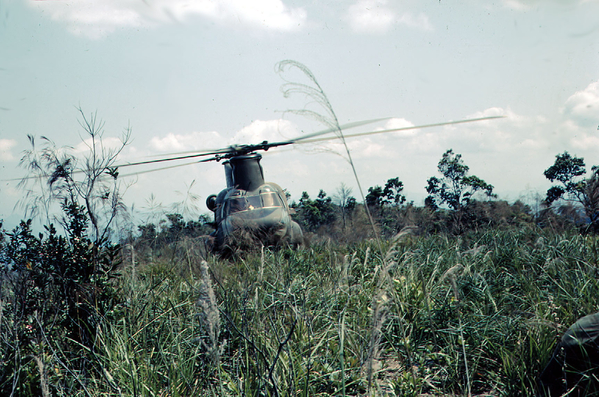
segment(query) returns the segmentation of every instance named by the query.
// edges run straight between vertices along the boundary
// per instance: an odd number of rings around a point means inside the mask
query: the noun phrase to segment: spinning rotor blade
[[[225,148],[217,150],[202,152],[197,152],[197,151],[193,154],[182,156],[152,160],[130,163],[113,166],[117,168],[120,168],[139,165],[143,165],[162,162],[177,160],[181,160],[199,157],[208,156],[214,155],[215,157],[209,160],[204,160],[200,162],[219,160],[221,158],[217,156],[221,154],[226,155],[232,150],[229,148]]]
[[[214,156],[209,158],[182,164],[122,175],[119,177],[126,177],[146,173],[175,168],[192,164],[213,161],[218,161],[238,155],[250,153],[257,150],[267,150],[272,147],[283,146],[294,144],[312,143],[338,139],[339,137],[330,137],[316,138],[322,135],[328,134],[340,130],[337,128],[330,128],[328,129],[305,135],[285,141],[270,143],[266,141],[258,144],[242,145],[233,145],[226,148],[200,152],[186,152],[194,154],[189,154],[173,157],[129,163],[114,166],[109,168],[119,168],[188,159],[207,156]],[[400,131],[435,127],[504,118],[507,116],[488,116],[484,117],[437,123],[383,130],[352,134],[344,134],[343,138],[349,138]],[[357,127],[376,122],[391,119],[389,118],[375,119],[350,123],[340,126],[341,130]],[[45,176],[36,176],[34,177],[28,177],[2,180],[5,181],[18,181],[26,179],[41,178]],[[80,173],[83,171],[74,171],[74,173]]]
[[[226,154],[232,151],[239,151],[254,147],[256,148],[252,150],[267,150],[271,147],[291,144],[301,140],[315,137],[337,131],[337,128],[331,128],[300,136],[290,140],[272,143],[265,143],[245,145],[232,145],[226,148],[210,150],[204,152],[192,151],[180,152],[158,155],[161,156],[179,156],[171,158],[174,160],[188,158],[196,156],[211,155]],[[387,117],[385,118],[373,119],[349,123],[340,126],[342,130],[354,128],[390,119],[393,117]],[[131,163],[130,165],[135,165],[146,164],[146,162]],[[169,161],[169,159],[162,159],[159,161]]]
[[[504,118],[507,116],[489,116],[485,117],[437,123],[391,129],[352,134],[344,134],[344,138],[349,138],[400,131],[436,127],[448,125],[461,124],[480,121]],[[312,143],[338,139],[338,137],[327,137],[310,139],[310,138],[332,132],[337,131],[337,129],[330,129],[311,134],[305,135],[291,140],[278,143],[266,144],[268,147],[289,145],[290,144],[297,144]],[[202,162],[206,162],[218,160],[222,158],[217,155],[216,157],[169,167],[159,168],[151,170],[128,174],[122,176],[131,176],[144,173],[158,171]],[[355,126],[367,124],[369,122],[357,122]],[[256,145],[243,145],[243,147],[247,147],[251,146],[257,148],[260,144]],[[386,120],[384,119],[380,119],[376,121]],[[164,159],[164,161],[168,161],[170,159]]]
[[[352,134],[344,134],[344,138],[350,138],[371,135],[393,132],[400,131],[443,126],[448,125],[460,124],[494,119],[504,118],[507,116],[489,116],[487,117],[478,118],[472,119],[467,119],[456,121],[444,122],[440,123],[428,124],[416,126],[403,127],[392,129],[383,130]],[[330,140],[338,138],[336,137],[329,137],[325,138],[320,138],[304,140],[295,143],[301,144],[308,143],[312,143]]]
[[[295,143],[302,140],[313,138],[318,136],[327,134],[329,133],[338,131],[340,129],[342,130],[354,128],[365,125],[370,124],[381,121],[390,119],[393,117],[388,117],[386,118],[374,119],[350,123],[338,126],[339,128],[335,127],[309,134],[303,135],[299,137],[291,139],[287,141],[280,142],[280,144],[288,144]]]
[[[212,161],[216,160],[215,158],[211,158],[211,159],[200,160],[198,161],[188,162],[181,164],[174,165],[166,167],[164,167],[148,170],[131,173],[120,175],[119,174],[119,178],[134,176],[153,172],[167,170],[190,165],[199,163]]]
[[[170,169],[205,162],[216,161],[220,159],[220,157],[213,157],[207,159],[184,163],[171,166],[164,167],[143,171],[126,174],[119,174],[118,177],[120,178],[132,176],[158,171]],[[110,168],[112,169],[116,169],[128,166],[141,165],[172,160],[176,160],[188,158],[193,157],[197,157],[197,155],[193,156],[184,156],[179,158],[163,159],[155,161],[144,162],[130,163],[122,165],[118,165]],[[50,175],[40,175],[36,176],[30,176],[21,178],[5,179],[0,181],[7,182],[15,182],[24,180],[37,179],[45,179],[50,177]],[[81,174],[84,172],[80,170],[76,170],[71,172],[74,174]],[[201,154],[202,156],[206,155],[215,154],[213,153],[209,153],[205,154]]]

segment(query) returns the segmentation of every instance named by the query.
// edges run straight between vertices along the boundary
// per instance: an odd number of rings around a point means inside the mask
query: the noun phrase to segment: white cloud
[[[294,124],[286,120],[278,119],[280,120],[257,120],[240,130],[228,139],[216,131],[204,132],[192,132],[184,134],[179,134],[169,133],[164,136],[151,138],[149,145],[150,151],[163,153],[168,152],[174,152],[178,154],[184,154],[188,152],[212,150],[224,148],[230,145],[241,144],[257,144],[266,140],[270,142],[283,141],[299,135]]]
[[[534,3],[538,3],[538,0],[505,0],[504,3],[506,7],[514,10],[521,11],[525,11],[530,9],[534,4]]]
[[[561,113],[567,118],[571,119],[578,124],[582,126],[595,126],[599,125],[599,81],[597,81],[588,85],[584,90],[577,92],[568,98]]]
[[[224,146],[224,140],[218,132],[212,131],[210,132],[193,132],[186,134],[176,134],[170,133],[163,137],[153,137],[150,141],[150,149],[163,153],[166,152],[181,152],[217,149]]]
[[[264,141],[275,142],[287,140],[299,136],[298,131],[294,124],[287,120],[282,119],[265,121],[259,120],[253,121],[250,125],[245,127],[235,134],[233,138],[229,141],[228,145],[237,144],[257,144]]]
[[[425,14],[421,13],[417,15],[407,12],[398,15],[393,9],[387,6],[387,0],[359,0],[349,8],[345,18],[354,31],[368,33],[383,33],[389,30],[394,24],[398,23],[411,28],[415,28],[425,30],[433,30],[432,26],[428,18]]]
[[[0,161],[11,161],[15,159],[15,158],[11,152],[11,150],[17,143],[18,142],[12,139],[0,139]]]
[[[593,2],[595,2],[598,0],[504,0],[503,2],[505,7],[517,11],[528,11],[536,7],[541,6],[547,5],[552,3],[560,6],[564,6],[569,7],[573,5],[576,5]]]
[[[349,7],[347,14],[347,19],[353,29],[358,32],[379,33],[388,30],[396,20],[396,17],[394,12],[386,6],[386,0],[359,0],[357,3]]]
[[[30,6],[37,9],[55,20],[68,23],[70,32],[92,38],[100,38],[113,33],[117,28],[150,27],[172,22],[180,22],[191,16],[197,15],[227,25],[233,25],[275,31],[291,31],[301,29],[306,22],[307,16],[305,9],[287,7],[282,0],[222,0],[218,1],[206,0],[150,0],[146,1],[132,0],[93,0],[69,2],[43,1],[29,0]]]
[[[599,149],[599,136],[593,136],[588,134],[584,134],[578,138],[578,136],[573,138],[571,143],[573,148],[580,150],[587,150],[590,148],[594,148],[594,150]]]
[[[394,129],[414,127],[413,123],[403,118],[393,118],[388,120],[386,124],[384,129]],[[394,132],[393,135],[397,136],[406,137],[412,136],[416,135],[419,131],[419,129],[411,129],[407,130],[403,130]]]
[[[560,142],[564,150],[574,150],[581,155],[585,153],[591,154],[595,162],[595,153],[599,148],[599,81],[587,85],[585,89],[576,92],[565,101],[564,105],[560,110],[560,119],[552,132],[558,142]]]

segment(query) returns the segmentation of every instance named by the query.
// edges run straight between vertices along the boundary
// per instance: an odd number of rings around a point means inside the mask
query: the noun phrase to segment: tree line
[[[588,177],[584,160],[566,152],[557,155],[554,163],[544,171],[545,178],[554,183],[539,202],[536,209],[520,200],[512,203],[497,199],[493,186],[470,172],[461,155],[449,149],[442,156],[438,164],[438,175],[428,178],[426,188],[427,196],[422,207],[417,206],[403,194],[405,184],[397,177],[390,178],[384,184],[369,187],[364,203],[360,203],[352,194],[352,189],[342,183],[331,196],[321,188],[314,199],[304,190],[298,200],[290,203],[292,216],[309,236],[316,238],[331,238],[343,241],[357,241],[361,239],[374,237],[365,211],[368,206],[381,237],[389,238],[406,226],[416,226],[421,234],[441,233],[460,234],[485,228],[500,228],[527,225],[552,228],[556,230],[577,229],[583,233],[596,233],[599,229],[599,167],[593,166]],[[165,214],[166,219],[156,224],[150,222],[138,225],[137,242],[145,246],[158,247],[188,237],[196,238],[210,233],[214,226],[209,215],[200,215],[197,220],[186,220],[180,213]]]
[[[583,233],[596,233],[599,229],[599,167],[593,166],[588,177],[584,160],[565,152],[556,156],[555,163],[544,171],[545,177],[553,183],[535,210],[519,200],[512,204],[497,199],[493,186],[470,172],[461,155],[449,149],[442,156],[438,164],[438,176],[431,176],[427,181],[426,190],[428,194],[422,207],[417,207],[403,195],[404,185],[398,177],[391,178],[382,186],[378,185],[370,187],[362,205],[351,194],[351,189],[342,184],[331,197],[322,188],[315,199],[311,199],[307,192],[303,192],[299,201],[290,203],[296,213],[295,218],[307,232],[325,235],[338,235],[349,234],[365,237],[358,229],[366,228],[364,210],[366,205],[372,214],[382,236],[389,237],[406,226],[417,226],[422,233],[432,233],[445,232],[459,234],[472,230],[528,224],[557,229],[576,228]]]

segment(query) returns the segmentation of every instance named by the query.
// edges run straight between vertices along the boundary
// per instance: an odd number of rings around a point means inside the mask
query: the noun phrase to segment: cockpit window
[[[282,206],[282,203],[277,194],[273,192],[269,192],[271,193],[262,193],[260,196],[262,200],[262,203],[263,207],[269,207]]]
[[[281,207],[282,203],[278,195],[274,192],[267,192],[252,196],[238,196],[229,198],[226,202],[225,211],[230,214],[232,213],[270,207]]]

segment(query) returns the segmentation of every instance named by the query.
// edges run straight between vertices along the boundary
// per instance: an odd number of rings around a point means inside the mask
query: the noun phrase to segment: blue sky
[[[472,173],[492,184],[500,198],[511,200],[544,193],[549,186],[542,173],[564,149],[585,159],[589,167],[599,161],[599,1],[515,0],[482,1],[420,0],[409,1],[359,0],[346,1],[228,0],[117,0],[59,1],[2,0],[0,8],[0,180],[24,176],[17,162],[28,145],[27,135],[46,136],[59,145],[73,145],[75,153],[83,153],[77,106],[87,114],[96,113],[105,123],[106,145],[114,144],[126,126],[131,126],[133,142],[122,152],[122,163],[165,153],[218,148],[229,144],[279,140],[323,129],[318,124],[283,112],[290,109],[314,106],[301,97],[284,98],[280,89],[285,77],[296,80],[297,75],[280,76],[274,69],[277,62],[291,58],[308,66],[321,84],[342,123],[382,117],[394,117],[371,128],[416,125],[491,115],[506,115],[503,120],[374,136],[349,141],[363,189],[398,176],[404,183],[407,199],[422,204],[427,178],[436,174],[436,165],[447,148],[461,154]],[[332,195],[342,182],[359,192],[339,143],[333,143],[269,151],[262,160],[267,180],[279,183],[297,199],[304,190],[314,197],[321,188]],[[202,199],[224,187],[222,165],[210,163],[146,174],[131,179],[124,201],[142,209],[151,195],[166,205],[179,201],[189,186]],[[14,182],[3,181],[0,186],[0,218],[14,224],[23,215],[13,207],[22,195]]]

